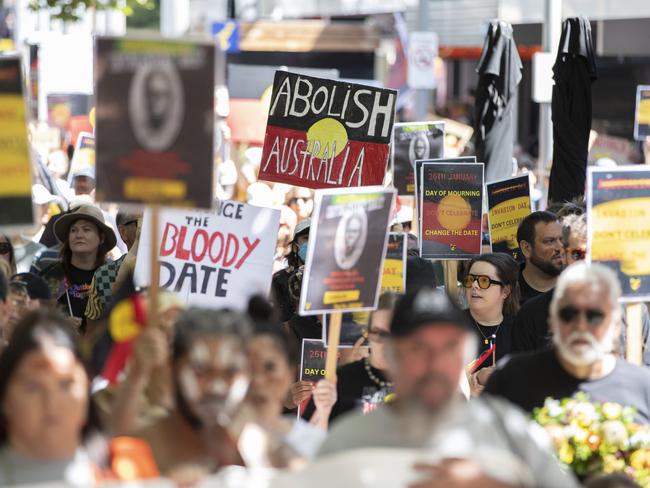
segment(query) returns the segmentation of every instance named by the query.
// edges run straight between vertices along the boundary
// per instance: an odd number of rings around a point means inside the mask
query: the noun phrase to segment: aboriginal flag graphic
[[[388,160],[397,91],[313,77],[278,70],[275,75],[259,175],[259,179],[284,183],[317,189],[322,188],[368,186],[382,184]]]

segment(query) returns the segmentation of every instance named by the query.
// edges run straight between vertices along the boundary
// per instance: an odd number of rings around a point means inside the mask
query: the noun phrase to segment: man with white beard
[[[548,396],[558,399],[572,396],[579,391],[585,392],[593,402],[613,402],[637,408],[637,420],[643,423],[650,423],[650,370],[633,365],[618,357],[616,352],[620,335],[622,309],[618,303],[621,293],[620,283],[613,271],[600,265],[578,262],[568,267],[559,277],[551,302],[549,319],[553,345],[552,349],[512,356],[501,363],[493,373],[485,388],[485,393],[502,396],[530,413],[536,407],[541,407]]]

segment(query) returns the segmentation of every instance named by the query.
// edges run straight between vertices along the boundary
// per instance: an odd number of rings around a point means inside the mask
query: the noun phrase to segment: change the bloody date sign
[[[313,77],[278,70],[275,75],[259,175],[259,179],[279,182],[317,189],[324,188],[380,185],[384,177],[388,160],[397,91]]]
[[[427,259],[467,259],[481,253],[482,235],[481,231],[484,175],[482,163],[424,163],[421,169],[422,192],[420,199],[422,214],[420,245],[420,256]]]

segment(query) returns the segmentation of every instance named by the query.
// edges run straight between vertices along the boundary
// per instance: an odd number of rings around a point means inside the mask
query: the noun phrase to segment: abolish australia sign
[[[388,159],[397,91],[318,78],[278,70],[275,75],[259,176],[260,179],[313,188],[346,187],[380,185],[383,180]]]
[[[254,294],[266,295],[269,291],[272,274],[272,264],[279,222],[279,211],[230,201],[223,201],[216,212],[196,210],[165,209],[160,212],[158,249],[160,258],[160,287],[178,293],[191,305],[218,308],[228,307],[242,309],[246,307],[250,296]],[[135,275],[137,284],[144,287],[150,283],[150,236],[151,214],[145,211]]]

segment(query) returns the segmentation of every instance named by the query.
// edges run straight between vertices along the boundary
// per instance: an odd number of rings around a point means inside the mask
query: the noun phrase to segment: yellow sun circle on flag
[[[327,148],[328,158],[335,157],[341,153],[347,144],[348,140],[347,132],[342,123],[335,119],[327,117],[316,122],[307,130],[307,139],[310,152],[317,158],[322,158]],[[314,147],[315,141],[319,141],[318,151],[314,152]],[[335,146],[334,156],[332,151]]]
[[[135,314],[132,301],[130,300],[123,300],[114,307],[110,315],[109,324],[109,328],[111,336],[115,342],[127,342],[135,338],[140,333],[140,325],[135,320]]]
[[[463,229],[468,225],[471,219],[471,206],[465,199],[457,195],[447,195],[440,201],[437,212],[438,220],[445,229],[455,231]]]
[[[90,125],[94,128],[96,119],[94,118],[96,117],[95,112],[95,107],[92,107],[89,113],[89,121]]]

